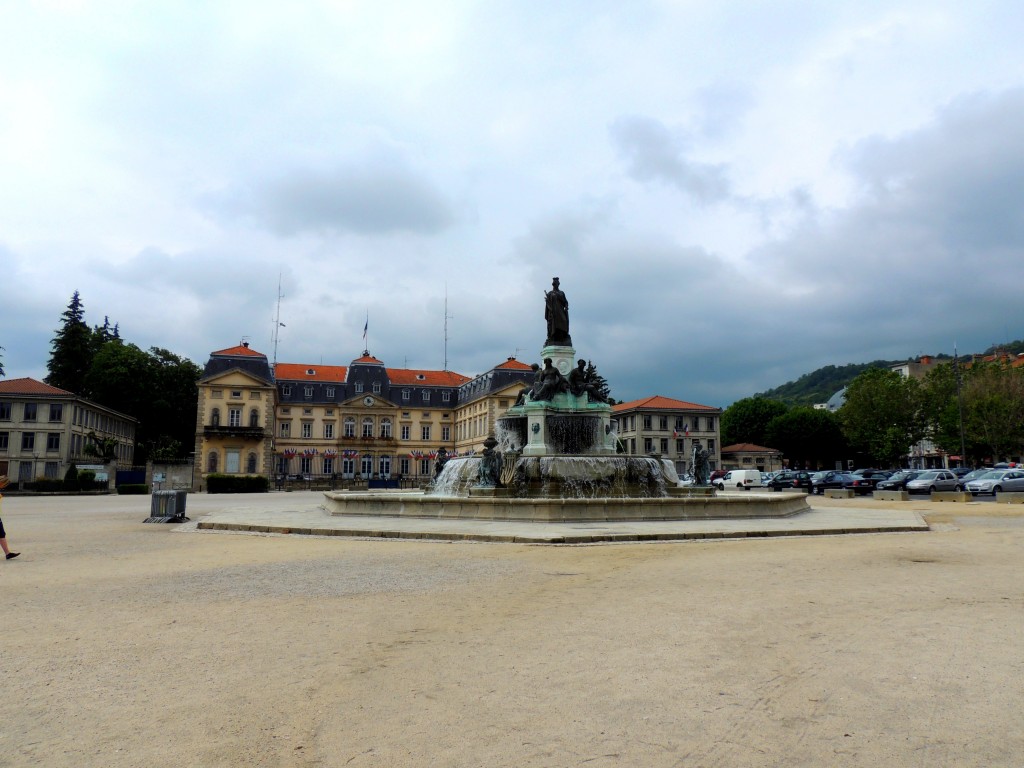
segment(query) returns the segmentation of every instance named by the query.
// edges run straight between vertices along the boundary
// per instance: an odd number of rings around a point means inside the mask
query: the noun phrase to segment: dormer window
[[[411,394],[410,390],[407,388],[402,390],[402,400],[405,401],[409,400]]]
[[[377,394],[380,394],[382,390],[382,386],[380,382],[374,382],[373,385],[373,392]]]
[[[282,397],[291,397],[291,389],[292,389],[290,385],[282,385]]]
[[[335,396],[335,387],[326,387],[326,397],[329,399],[333,399]]]
[[[422,394],[423,402],[429,402],[430,400],[430,391],[425,389],[423,391],[422,389]]]
[[[304,397],[308,399],[313,397],[313,386],[306,386],[304,389]]]
[[[449,402],[451,393],[447,390],[442,392],[442,401],[445,402]]]
[[[423,381],[426,378],[424,374],[421,373],[416,375],[417,380]]]
[[[354,386],[354,391],[357,393],[362,393],[363,391],[363,383],[361,382],[356,382]]]
[[[310,376],[314,376],[316,373],[315,369],[310,368],[306,370],[306,375]]]

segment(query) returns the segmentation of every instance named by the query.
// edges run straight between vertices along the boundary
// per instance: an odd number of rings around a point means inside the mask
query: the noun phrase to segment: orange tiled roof
[[[750,443],[740,443],[720,448],[722,453],[739,453],[737,452],[752,453],[762,452],[771,453],[778,453],[777,449],[765,447]]]
[[[449,371],[414,370],[410,369],[386,369],[392,386],[406,386],[410,385],[433,386],[458,386],[470,380],[470,378],[461,374]]]
[[[514,358],[510,358],[499,365],[495,366],[495,370],[509,370],[528,371],[532,370],[530,365],[521,362]]]
[[[277,363],[275,367],[275,379],[280,380],[304,380],[334,382],[342,382],[346,380],[347,366],[317,365],[282,363]]]
[[[4,380],[0,380],[0,393],[11,394],[30,395],[75,396],[72,392],[52,386],[40,381],[26,377],[16,379]]]
[[[256,351],[244,345],[237,345],[237,346],[211,353],[212,355],[235,356],[247,356],[266,357],[266,355]]]
[[[368,354],[364,354],[364,355],[357,359],[352,361],[352,365],[359,364],[374,364],[383,365],[383,362]]]
[[[654,396],[647,398],[613,405],[613,412],[648,409],[653,410],[703,410],[716,411],[720,409],[709,406],[674,399],[662,396]]]

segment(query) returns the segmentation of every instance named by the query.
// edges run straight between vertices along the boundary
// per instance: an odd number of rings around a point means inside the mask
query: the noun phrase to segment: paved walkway
[[[188,524],[200,530],[251,532],[302,535],[461,541],[484,541],[547,544],[585,544],[590,543],[760,537],[798,536],[928,531],[928,526],[917,510],[847,506],[813,507],[810,511],[786,518],[756,519],[571,523],[539,523],[394,517],[332,516],[320,505],[315,494],[275,495],[261,497],[259,503],[212,510],[200,516],[189,513],[195,522]]]

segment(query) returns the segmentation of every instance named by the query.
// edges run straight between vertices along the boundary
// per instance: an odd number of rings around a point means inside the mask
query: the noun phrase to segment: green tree
[[[973,445],[994,462],[1011,455],[1019,455],[1024,442],[1024,370],[996,364],[986,364],[973,367],[970,375],[963,383],[964,418],[965,432],[971,436]]]
[[[839,413],[844,435],[854,451],[860,454],[870,463],[882,466],[901,465],[909,454],[911,446],[924,437],[926,431],[922,410],[921,386],[917,379],[905,378],[894,371],[874,367],[859,375],[847,388],[845,402]]]
[[[2,355],[0,355],[0,377],[5,376],[5,372],[3,366],[3,362]],[[3,351],[4,349],[1,345],[0,347],[0,351]]]
[[[847,452],[846,442],[839,422],[835,415],[826,410],[807,407],[796,407],[772,419],[766,427],[765,445],[781,451],[791,466],[816,468],[834,465],[835,461],[843,458]]]
[[[585,371],[585,378],[607,402],[614,405],[615,401],[610,394],[610,388],[607,381],[598,371],[596,366],[592,361],[588,361]]]
[[[772,419],[787,412],[788,406],[778,401],[758,396],[738,400],[724,410],[721,419],[721,439],[724,446],[745,442],[766,446],[766,429]]]
[[[44,378],[47,384],[79,394],[87,395],[85,388],[85,380],[91,364],[93,352],[92,333],[84,320],[84,309],[77,289],[62,316],[61,324],[51,342],[51,354],[47,365],[48,375]]]

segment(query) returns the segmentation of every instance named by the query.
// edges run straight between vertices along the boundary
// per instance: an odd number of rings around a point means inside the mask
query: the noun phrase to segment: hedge
[[[117,493],[120,495],[145,495],[149,494],[149,486],[145,484],[124,484],[117,486]]]
[[[211,494],[218,493],[256,493],[269,491],[269,479],[261,476],[210,474],[207,478],[207,492]]]

